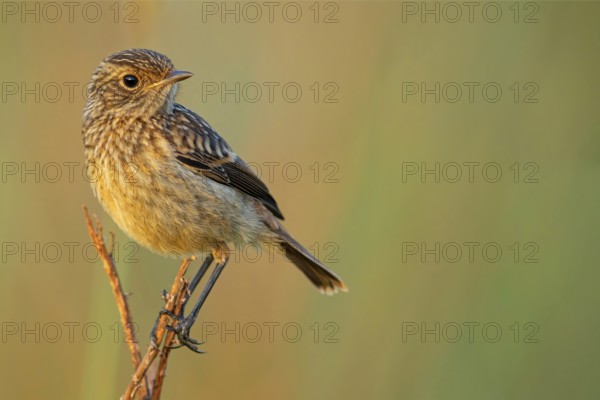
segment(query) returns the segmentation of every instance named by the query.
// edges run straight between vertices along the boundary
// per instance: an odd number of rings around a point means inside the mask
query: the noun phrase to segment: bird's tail
[[[287,232],[281,230],[278,232],[281,239],[280,245],[286,257],[297,266],[316,287],[321,292],[328,295],[332,295],[338,291],[348,291],[348,288],[336,274],[328,269],[319,261],[306,249],[299,243],[290,236]]]

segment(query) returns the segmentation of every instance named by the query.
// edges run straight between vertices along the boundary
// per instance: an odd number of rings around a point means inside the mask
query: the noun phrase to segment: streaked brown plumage
[[[283,216],[266,186],[204,119],[174,101],[178,81],[191,77],[191,73],[176,71],[168,57],[150,50],[132,49],[114,54],[102,61],[93,75],[83,117],[83,137],[86,159],[95,171],[92,187],[99,200],[118,225],[137,242],[161,254],[185,256],[202,253],[213,253],[218,261],[224,257],[230,244],[256,243],[280,246],[290,260],[324,293],[332,294],[339,290],[346,290],[345,284],[288,234],[279,221]]]

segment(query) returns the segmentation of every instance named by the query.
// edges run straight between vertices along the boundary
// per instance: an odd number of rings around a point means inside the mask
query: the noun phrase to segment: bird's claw
[[[153,331],[150,337],[150,346],[156,350],[160,350],[160,347],[157,341],[156,335]]]
[[[166,315],[170,318],[176,322],[179,322],[184,318],[180,315],[178,315],[169,310],[163,309],[160,312],[161,315]]]
[[[161,296],[162,298],[165,302],[165,304],[168,300],[169,296],[169,292],[166,291],[168,290],[163,289],[161,293]]]
[[[194,339],[189,336],[190,329],[192,324],[190,320],[186,318],[176,316],[171,313],[171,315],[167,314],[175,321],[175,326],[167,326],[166,329],[173,332],[177,335],[177,340],[178,344],[170,347],[171,349],[175,349],[184,346],[193,351],[200,354],[205,353],[196,346],[205,343]]]

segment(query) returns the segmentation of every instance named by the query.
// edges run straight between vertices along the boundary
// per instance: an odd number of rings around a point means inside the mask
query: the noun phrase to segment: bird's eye
[[[139,79],[134,75],[128,74],[123,77],[123,83],[125,86],[126,87],[132,89],[138,86],[139,82]]]

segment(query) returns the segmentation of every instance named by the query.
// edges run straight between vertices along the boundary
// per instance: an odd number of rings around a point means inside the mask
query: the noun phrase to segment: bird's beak
[[[166,77],[166,78],[151,85],[147,87],[148,89],[156,87],[160,87],[166,85],[170,85],[189,78],[193,76],[191,72],[176,70],[172,70]]]

